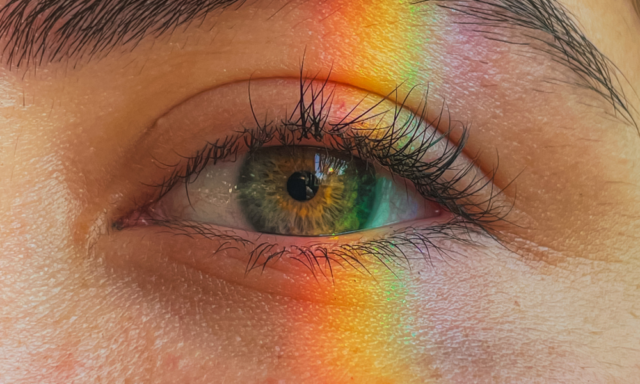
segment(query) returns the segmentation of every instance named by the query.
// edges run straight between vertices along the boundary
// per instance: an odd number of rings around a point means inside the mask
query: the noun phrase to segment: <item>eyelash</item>
[[[423,198],[437,203],[454,214],[455,218],[443,224],[423,228],[409,227],[394,231],[379,239],[334,246],[318,243],[303,247],[254,242],[215,228],[209,224],[145,218],[146,222],[168,228],[177,233],[189,236],[198,235],[223,242],[215,253],[241,245],[252,249],[245,272],[265,269],[267,265],[285,257],[301,263],[316,276],[333,277],[333,265],[344,267],[348,265],[361,272],[370,274],[364,263],[365,259],[372,258],[380,262],[393,273],[395,267],[408,268],[410,260],[404,247],[414,248],[429,262],[434,252],[441,256],[448,256],[450,252],[437,245],[434,240],[451,240],[472,245],[471,233],[480,233],[498,240],[489,230],[490,224],[503,220],[506,215],[504,207],[492,203],[498,194],[492,188],[489,200],[479,203],[471,199],[485,188],[491,186],[495,172],[487,179],[474,178],[462,190],[455,187],[472,169],[472,164],[456,172],[453,178],[442,182],[442,176],[462,153],[468,137],[468,128],[462,125],[462,134],[457,147],[450,144],[448,140],[453,129],[450,122],[443,137],[438,138],[435,131],[425,137],[422,130],[415,128],[430,125],[440,128],[445,110],[444,106],[438,118],[427,123],[427,91],[419,106],[420,115],[402,123],[398,118],[412,92],[399,104],[396,89],[386,97],[396,96],[393,126],[383,128],[387,134],[381,138],[373,138],[373,130],[359,128],[381,114],[369,115],[382,101],[352,118],[353,109],[339,123],[330,123],[328,119],[333,99],[333,91],[327,91],[328,80],[324,81],[319,90],[312,86],[317,83],[315,78],[307,79],[300,77],[300,98],[295,109],[286,120],[260,122],[254,112],[255,128],[242,130],[207,145],[192,156],[184,158],[183,165],[176,165],[170,177],[155,185],[156,193],[152,202],[138,208],[140,216],[149,211],[152,205],[180,183],[184,184],[188,198],[188,187],[208,165],[237,158],[239,152],[243,146],[249,154],[274,141],[283,146],[296,146],[304,139],[312,139],[333,149],[372,162],[411,182]],[[427,162],[421,160],[427,152],[441,140],[447,140],[440,156]],[[118,220],[111,226],[117,230],[124,230],[123,220]],[[407,139],[405,133],[416,132]],[[404,144],[397,146],[401,140],[408,140]],[[249,86],[249,100],[251,104],[251,91]]]

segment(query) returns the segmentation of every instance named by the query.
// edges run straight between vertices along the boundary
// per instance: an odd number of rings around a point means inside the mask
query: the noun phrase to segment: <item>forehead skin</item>
[[[473,36],[413,57],[430,57],[417,81],[432,81],[435,98],[446,99],[455,118],[474,123],[469,149],[483,169],[493,169],[500,154],[500,171],[496,183],[507,184],[517,176],[517,201],[512,218],[527,224],[503,230],[507,250],[492,243],[478,249],[459,247],[463,256],[454,262],[434,260],[434,268],[422,267],[407,276],[403,306],[391,307],[384,292],[366,288],[367,300],[351,299],[358,293],[347,285],[318,289],[325,300],[277,293],[249,280],[237,282],[163,258],[172,243],[156,244],[158,237],[113,237],[107,226],[114,208],[129,205],[149,164],[138,160],[149,152],[172,162],[172,140],[144,134],[169,110],[192,97],[217,86],[251,78],[297,77],[303,55],[311,73],[325,73],[333,65],[332,80],[374,93],[385,94],[403,80],[399,62],[419,42],[406,39],[401,26],[392,30],[388,39],[373,40],[374,33],[358,33],[410,15],[383,11],[395,10],[395,2],[371,1],[372,15],[346,1],[327,1],[322,14],[308,1],[287,9],[277,0],[224,16],[203,29],[193,28],[156,41],[143,41],[135,51],[115,53],[91,62],[51,64],[23,72],[0,68],[0,339],[0,382],[39,383],[133,383],[358,382],[511,383],[515,382],[602,383],[634,383],[640,375],[640,263],[640,170],[640,140],[636,128],[612,116],[610,108],[590,93],[549,85],[547,97],[531,96],[531,82],[563,71],[534,56],[517,56]],[[588,38],[618,67],[621,86],[638,122],[640,81],[640,19],[627,0],[563,0]],[[401,319],[416,336],[408,343],[387,336],[402,336]],[[368,48],[356,56],[348,47],[353,40]],[[465,70],[439,73],[449,61]],[[368,23],[349,25],[356,13]],[[461,48],[481,46],[474,57]],[[176,143],[186,128],[171,132]],[[429,34],[439,30],[426,23]]]

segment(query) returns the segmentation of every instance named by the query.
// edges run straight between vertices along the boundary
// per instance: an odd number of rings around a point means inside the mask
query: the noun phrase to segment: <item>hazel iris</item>
[[[317,236],[338,234],[366,229],[375,207],[378,178],[374,166],[358,158],[318,147],[266,147],[258,150],[247,156],[241,166],[237,185],[241,209],[246,221],[258,232],[298,236]]]

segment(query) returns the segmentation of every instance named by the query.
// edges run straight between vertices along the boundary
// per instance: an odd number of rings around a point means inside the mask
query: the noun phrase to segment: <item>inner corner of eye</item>
[[[414,221],[438,216],[440,211],[416,192],[409,182],[396,177],[374,165],[349,153],[321,147],[301,146],[269,146],[252,151],[250,155],[242,156],[235,162],[220,162],[206,166],[195,179],[170,191],[155,205],[154,209],[135,219],[143,224],[153,222],[155,214],[161,214],[164,220],[204,224],[233,229],[286,236],[305,237],[333,236],[378,228],[407,221]]]

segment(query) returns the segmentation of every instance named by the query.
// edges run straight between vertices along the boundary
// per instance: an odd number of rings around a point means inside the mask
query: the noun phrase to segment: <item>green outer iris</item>
[[[243,215],[249,224],[258,232],[298,236],[325,236],[357,231],[365,229],[375,209],[377,178],[375,168],[361,159],[323,148],[311,147],[266,147],[258,150],[247,156],[240,168],[238,183],[239,200]],[[307,201],[299,201],[290,196],[287,190],[287,181],[294,172],[313,172],[318,179],[320,186],[315,196]]]

